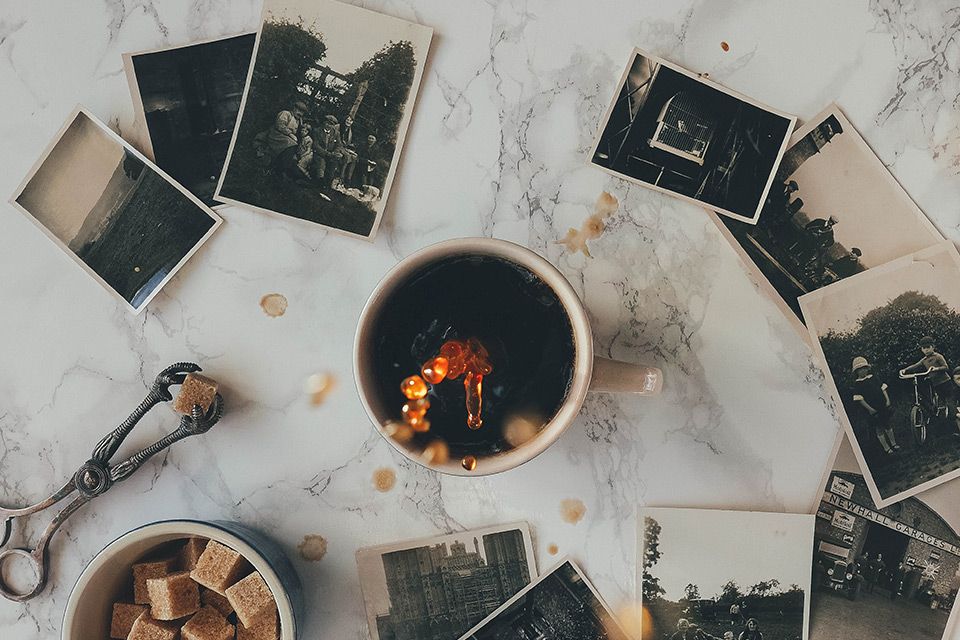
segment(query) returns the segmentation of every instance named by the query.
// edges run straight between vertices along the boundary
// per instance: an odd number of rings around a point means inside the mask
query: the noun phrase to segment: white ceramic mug
[[[570,284],[552,264],[528,248],[503,240],[483,238],[466,238],[446,241],[427,247],[405,258],[382,279],[369,298],[360,316],[354,347],[354,374],[360,397],[366,411],[382,435],[403,455],[431,469],[455,475],[485,475],[509,470],[537,456],[553,443],[576,418],[588,391],[607,392],[629,392],[647,395],[659,393],[662,387],[662,372],[654,367],[631,364],[594,356],[592,331],[585,308]],[[552,289],[563,305],[572,327],[575,350],[572,379],[562,404],[550,421],[531,439],[512,449],[483,458],[475,471],[464,470],[458,459],[437,463],[428,462],[390,437],[383,427],[397,418],[395,405],[387,405],[378,395],[374,377],[373,355],[374,333],[377,320],[392,292],[414,275],[430,264],[456,256],[491,256],[522,266],[535,274]]]

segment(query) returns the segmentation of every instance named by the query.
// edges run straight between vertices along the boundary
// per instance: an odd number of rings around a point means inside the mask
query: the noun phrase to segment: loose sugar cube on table
[[[190,575],[197,583],[222,595],[226,595],[227,588],[234,584],[243,574],[247,568],[246,562],[239,553],[211,539],[199,558],[196,567],[191,571]]]
[[[149,612],[143,612],[134,623],[126,640],[175,640],[179,634],[179,630],[176,625],[169,622],[160,621],[152,618]]]
[[[210,606],[219,611],[224,617],[228,616],[234,612],[233,608],[229,601],[225,596],[206,588],[201,588],[200,592],[201,604],[205,606]]]
[[[207,539],[194,537],[189,539],[180,550],[177,557],[179,569],[189,571],[194,569],[200,556],[208,543]]]
[[[195,373],[190,373],[186,377],[174,402],[174,411],[186,415],[191,414],[194,406],[199,405],[205,413],[209,410],[215,398],[218,388],[218,383],[211,379]]]
[[[159,578],[152,578],[147,580],[147,587],[150,599],[150,612],[152,617],[159,620],[174,620],[195,613],[200,607],[200,603],[198,586],[191,578],[189,572],[178,572]]]
[[[161,560],[134,564],[132,568],[134,584],[134,602],[138,604],[149,604],[150,602],[146,584],[147,580],[153,578],[159,578],[167,575],[174,570],[174,562],[170,559]]]
[[[184,624],[181,630],[181,640],[230,640],[234,639],[235,629],[219,611],[209,606],[204,606]]]
[[[238,618],[243,625],[251,628],[262,616],[275,614],[276,606],[272,593],[259,572],[254,572],[226,590],[226,596],[236,612]]]
[[[139,616],[149,610],[146,605],[123,603],[114,603],[112,613],[110,638],[115,639],[125,640],[128,636],[134,623]]]
[[[275,611],[255,621],[250,627],[245,626],[242,622],[238,622],[236,640],[279,640],[279,622]]]

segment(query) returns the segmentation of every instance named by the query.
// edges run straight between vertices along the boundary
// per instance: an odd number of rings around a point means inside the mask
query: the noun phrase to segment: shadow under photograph
[[[11,201],[90,274],[135,311],[139,312],[221,223],[221,219],[192,195],[160,172],[136,151],[86,111],[78,109],[70,117],[64,128],[32,171]]]

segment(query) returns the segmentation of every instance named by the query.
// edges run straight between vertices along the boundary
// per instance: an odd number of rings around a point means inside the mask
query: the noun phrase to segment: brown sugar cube
[[[174,562],[170,559],[139,563],[133,565],[132,568],[134,583],[134,602],[138,604],[149,604],[150,600],[146,585],[146,580],[153,578],[159,578],[167,575],[174,570]]]
[[[182,640],[233,640],[235,632],[234,628],[219,611],[210,606],[205,606],[192,616],[180,630]]]
[[[276,609],[276,603],[270,590],[259,572],[254,572],[226,590],[226,596],[235,611],[240,622],[247,627],[251,627],[262,617],[272,614]]]
[[[110,638],[123,640],[127,638],[134,623],[139,616],[149,609],[146,605],[123,603],[114,603],[112,612]]]
[[[235,583],[243,575],[248,565],[239,553],[211,539],[199,558],[196,567],[191,571],[190,575],[197,583],[222,595],[226,595],[226,589]]]
[[[210,606],[219,611],[224,617],[231,615],[234,611],[232,606],[226,597],[212,590],[205,588],[201,588],[200,591],[201,604],[205,606]]]
[[[150,612],[143,612],[134,623],[126,640],[174,640],[178,637],[179,630],[175,624],[169,622],[159,621],[151,617]]]
[[[203,538],[191,537],[180,550],[177,557],[179,569],[189,571],[194,569],[200,556],[208,543],[207,539]]]
[[[189,373],[181,386],[173,407],[176,412],[186,415],[192,414],[194,405],[199,405],[205,413],[210,409],[218,389],[218,383],[210,378],[194,373]]]
[[[195,613],[200,607],[199,592],[197,584],[191,579],[189,572],[177,572],[164,577],[147,579],[147,584],[150,600],[150,615],[157,620],[174,620]]]
[[[237,625],[237,640],[279,640],[279,623],[276,612],[273,612],[256,621],[249,627],[244,626],[240,621]]]

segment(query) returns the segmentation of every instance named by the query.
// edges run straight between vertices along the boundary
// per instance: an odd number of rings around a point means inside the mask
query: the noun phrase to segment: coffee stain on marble
[[[280,317],[284,315],[288,306],[287,298],[283,295],[278,293],[271,293],[263,296],[260,301],[260,305],[265,314],[271,317]]]
[[[331,373],[321,373],[313,374],[307,378],[304,389],[312,406],[319,406],[323,404],[336,385],[336,378]]]
[[[606,226],[605,220],[618,210],[619,202],[616,197],[605,191],[600,194],[595,204],[593,212],[584,221],[579,229],[569,228],[564,238],[555,243],[564,245],[568,253],[582,252],[586,257],[592,257],[586,241],[597,239],[604,233]]]
[[[577,524],[584,516],[586,512],[586,506],[580,499],[565,499],[561,501],[561,514],[564,521],[570,524]]]
[[[547,551],[549,555],[555,555],[559,552],[559,548],[557,544],[552,543],[547,546]]]
[[[390,491],[395,486],[396,480],[396,473],[392,468],[382,467],[375,470],[373,474],[373,484],[377,491],[385,493]]]
[[[311,562],[316,562],[321,560],[326,554],[328,545],[327,541],[323,536],[316,534],[309,534],[304,536],[303,540],[298,547],[299,555],[305,560]]]
[[[725,52],[728,52],[730,49],[730,44],[725,41],[721,41],[720,45],[721,49]]]

